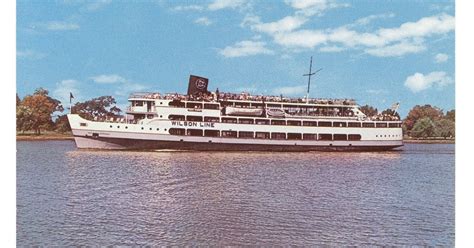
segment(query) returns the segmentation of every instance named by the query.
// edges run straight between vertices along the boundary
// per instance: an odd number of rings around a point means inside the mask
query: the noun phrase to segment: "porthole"
[[[120,128],[120,126],[117,126],[117,128]]]
[[[159,131],[159,128],[155,129],[158,131]]]
[[[152,129],[153,128],[149,128],[150,132]]]
[[[164,102],[160,102],[160,105],[164,104],[162,103]]]
[[[166,127],[164,130],[165,131],[167,131]]]
[[[111,128],[114,126],[110,125],[110,129]]]
[[[125,125],[125,129],[128,129],[127,125],[126,127]]]
[[[141,127],[142,130],[144,130],[144,127]]]
[[[160,119],[161,118],[164,116],[160,115]]]

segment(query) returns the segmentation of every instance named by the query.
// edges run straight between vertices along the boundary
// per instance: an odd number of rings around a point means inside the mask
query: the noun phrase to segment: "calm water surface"
[[[333,246],[352,245],[387,245],[454,246],[454,145],[407,144],[403,151],[376,153],[308,153],[162,152],[85,151],[76,149],[72,141],[27,142],[17,142],[17,246],[122,245],[291,245],[329,245]]]

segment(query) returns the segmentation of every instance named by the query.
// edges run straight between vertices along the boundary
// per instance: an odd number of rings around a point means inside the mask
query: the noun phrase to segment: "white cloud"
[[[351,28],[361,24],[366,24],[375,19],[380,18],[389,18],[394,14],[387,14],[373,15],[357,20],[355,24],[350,24],[335,28],[315,30],[306,29],[298,30],[308,19],[303,16],[288,16],[278,21],[267,23],[261,23],[259,18],[255,16],[247,16],[241,26],[249,25],[252,30],[270,35],[275,43],[287,48],[298,49],[313,49],[317,46],[325,44],[325,48],[321,48],[321,51],[326,51],[335,52],[350,48],[353,49],[362,49],[368,54],[379,57],[394,56],[401,56],[412,53],[418,53],[426,50],[425,39],[431,36],[448,33],[454,30],[454,17],[446,14],[443,14],[422,18],[414,22],[406,22],[395,28],[381,28],[372,32],[359,32]],[[297,8],[302,8],[308,4],[315,4],[319,1],[301,2],[294,2],[290,2]]]
[[[315,15],[318,14],[322,14],[325,10],[342,7],[348,7],[349,5],[350,4],[345,4],[337,3],[336,1],[332,0],[285,0],[285,3],[289,5],[295,9],[298,10],[297,14],[303,14],[307,16]]]
[[[396,17],[394,13],[385,13],[383,14],[377,14],[371,15],[361,18],[357,19],[354,23],[354,26],[358,25],[362,25],[361,26],[370,24],[373,21],[379,19],[384,19]]]
[[[107,84],[120,83],[126,82],[125,78],[122,77],[116,74],[108,74],[110,75],[102,74],[104,75],[100,75],[92,77],[91,78],[94,82],[99,83]]]
[[[73,79],[68,79],[60,81],[56,85],[56,87],[53,92],[53,97],[59,100],[60,100],[63,105],[64,109],[65,108],[69,106],[69,99],[70,93],[72,93],[74,97],[73,102],[77,101],[76,97],[80,97],[80,92],[78,88],[80,83],[77,80]]]
[[[333,46],[324,46],[326,47],[321,47],[319,50],[322,52],[339,52],[347,49],[343,48],[345,47]]]
[[[76,30],[80,28],[80,27],[78,24],[74,23],[58,21],[49,21],[51,22],[40,23],[32,25],[33,30],[34,29],[37,27],[48,30],[55,31],[61,31]]]
[[[307,89],[307,86],[302,85],[300,86],[296,86],[290,87],[292,86],[286,87],[279,87],[272,90],[272,94],[279,95],[281,94],[285,96],[290,96],[301,95],[305,93]]]
[[[18,50],[16,54],[18,59],[27,59],[36,60],[41,59],[47,56],[46,55],[46,54],[38,52],[31,50],[27,49],[29,50]]]
[[[285,33],[280,34],[280,33],[274,35],[274,41],[278,44],[286,47],[301,48],[313,48],[318,45],[326,42],[328,38],[327,35],[320,31],[316,30],[301,30],[293,32]]]
[[[178,11],[201,11],[205,9],[205,7],[200,5],[181,5],[173,8],[173,10]]]
[[[212,24],[212,21],[210,20],[206,17],[201,17],[197,19],[194,22],[197,24],[201,25],[208,26]]]
[[[265,47],[267,43],[260,41],[255,41],[246,40],[238,42],[232,46],[228,46],[223,49],[220,50],[220,54],[224,56],[225,57],[239,57],[255,55],[260,54],[273,54],[273,51]]]
[[[268,23],[258,23],[251,26],[252,29],[261,32],[272,34],[280,32],[288,32],[298,28],[308,21],[307,17],[300,16],[287,16],[277,21]]]
[[[85,9],[88,11],[95,11],[100,9],[104,7],[112,2],[112,0],[96,0],[94,1],[87,1],[87,5],[85,5]]]
[[[397,57],[402,56],[409,53],[417,53],[426,50],[426,48],[423,44],[403,41],[402,42],[392,45],[367,49],[365,51],[369,54],[379,57]]]
[[[410,76],[408,76],[405,82],[405,86],[409,88],[414,93],[422,91],[427,89],[435,85],[442,87],[448,84],[449,84],[453,83],[453,79],[449,76],[443,71],[436,71],[430,73],[426,75],[419,73],[418,72]]]
[[[442,63],[446,62],[449,58],[450,57],[446,54],[442,53],[439,53],[435,55],[435,62],[438,63]]]
[[[208,9],[212,11],[214,11],[229,8],[234,9],[240,7],[241,7],[247,2],[244,0],[214,0],[213,2],[208,5]]]

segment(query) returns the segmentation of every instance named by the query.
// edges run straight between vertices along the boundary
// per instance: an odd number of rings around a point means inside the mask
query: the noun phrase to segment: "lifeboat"
[[[262,116],[263,112],[263,109],[246,108],[230,107],[229,106],[225,108],[225,114],[228,115],[249,116]]]

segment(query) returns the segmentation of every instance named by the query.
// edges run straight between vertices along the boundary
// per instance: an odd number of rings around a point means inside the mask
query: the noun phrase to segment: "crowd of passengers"
[[[292,98],[280,96],[271,96],[255,95],[251,95],[247,92],[242,92],[241,94],[220,92],[217,89],[216,92],[199,93],[195,95],[185,95],[177,93],[169,93],[162,95],[159,93],[150,93],[139,95],[140,98],[155,99],[175,100],[188,101],[202,101],[211,102],[231,100],[241,100],[263,102],[261,101],[272,102],[302,103],[306,102],[305,98]],[[309,103],[318,104],[334,104],[351,105],[355,105],[355,101],[352,99],[309,99]],[[136,97],[138,95],[131,95]]]

